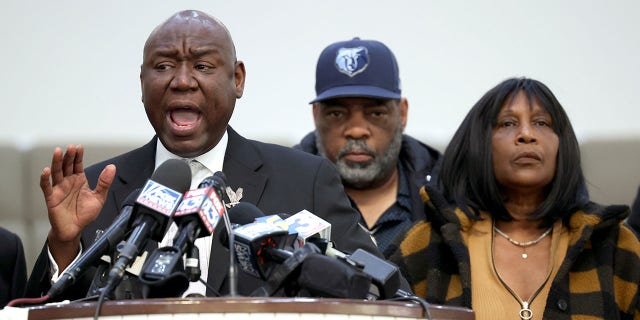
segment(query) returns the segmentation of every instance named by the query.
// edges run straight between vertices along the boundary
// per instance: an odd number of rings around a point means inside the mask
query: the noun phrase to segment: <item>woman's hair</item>
[[[581,167],[579,145],[567,115],[561,105],[547,86],[536,80],[524,78],[511,78],[502,82],[487,92],[471,109],[454,135],[443,156],[439,176],[439,184],[448,199],[455,202],[469,217],[477,217],[477,210],[486,211],[497,219],[509,221],[513,219],[505,207],[502,195],[494,173],[492,161],[492,134],[499,113],[505,104],[509,104],[518,93],[523,92],[531,106],[536,102],[549,113],[552,119],[552,128],[559,138],[556,172],[553,179],[546,190],[547,194],[546,198],[532,215],[531,219],[544,219],[543,226],[548,226],[554,221],[569,216],[575,208],[588,202],[588,195]]]

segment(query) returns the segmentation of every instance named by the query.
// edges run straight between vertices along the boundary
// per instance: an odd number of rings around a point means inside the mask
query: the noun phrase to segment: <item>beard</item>
[[[380,155],[376,154],[375,150],[368,146],[365,141],[361,139],[348,139],[346,144],[341,148],[336,156],[336,160],[335,165],[341,177],[343,184],[347,187],[355,189],[367,189],[376,186],[385,182],[387,177],[392,173],[396,166],[402,143],[402,137],[403,131],[401,126],[398,126],[387,149]],[[353,151],[364,152],[371,156],[372,160],[362,163],[357,163],[346,161],[343,157],[345,154]],[[321,156],[327,157],[323,146],[321,137],[316,130],[316,146]]]

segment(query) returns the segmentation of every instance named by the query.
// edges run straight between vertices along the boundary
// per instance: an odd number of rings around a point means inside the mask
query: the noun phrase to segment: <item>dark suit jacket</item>
[[[18,298],[22,298],[24,294],[27,277],[25,256],[22,242],[18,236],[4,228],[0,227],[0,309],[5,307],[11,300]]]
[[[233,189],[243,188],[243,196],[241,200],[254,204],[266,214],[284,213],[293,214],[305,209],[332,223],[332,239],[340,251],[351,252],[360,247],[381,257],[368,234],[358,224],[359,214],[352,208],[340,181],[338,173],[328,160],[299,151],[284,147],[245,139],[229,127],[228,132],[229,139],[223,166],[223,171],[227,178],[227,185]],[[93,241],[97,229],[106,229],[118,214],[122,203],[133,190],[141,188],[154,171],[156,136],[150,142],[140,148],[89,167],[85,171],[90,184],[93,189],[101,171],[109,163],[116,164],[117,173],[109,192],[107,200],[98,218],[83,231],[82,240],[83,245],[86,249]],[[208,284],[225,293],[225,280],[228,268],[228,251],[219,244],[218,238],[214,236],[211,255]],[[50,288],[49,262],[46,245],[37,261],[29,281],[27,291],[28,296],[39,296]],[[87,272],[84,277],[59,298],[74,299],[84,297],[92,276],[91,272]],[[238,271],[240,277],[238,283],[240,294],[247,295],[263,283],[252,278]]]

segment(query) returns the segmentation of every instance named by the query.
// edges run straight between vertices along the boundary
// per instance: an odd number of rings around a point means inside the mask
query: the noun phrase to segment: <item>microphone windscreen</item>
[[[169,159],[162,163],[153,173],[150,179],[162,185],[179,192],[183,193],[189,189],[191,184],[191,171],[188,164],[184,161],[177,159]]]
[[[122,203],[121,209],[127,206],[134,206],[139,195],[142,189],[140,188],[136,188],[138,189],[133,190]]]
[[[168,276],[158,281],[146,281],[141,278],[139,279],[143,284],[141,292],[142,291],[143,298],[174,298],[181,297],[184,292],[189,288],[189,281],[185,273],[180,271],[178,272],[174,272]]]
[[[264,217],[264,214],[259,208],[252,204],[247,202],[240,202],[237,204],[228,211],[230,222],[233,224],[245,225],[254,222],[256,218]]]
[[[214,177],[212,176],[208,176],[201,181],[198,186],[198,189],[210,187],[212,187],[214,183]]]
[[[214,177],[218,179],[226,186],[226,176],[222,171],[218,171],[214,173]]]
[[[229,220],[232,225],[240,226],[249,224],[254,222],[256,218],[259,218],[264,216],[263,212],[253,204],[246,202],[240,202],[228,210]],[[229,247],[228,231],[226,231],[226,227],[222,223],[222,227],[220,230],[218,238],[220,242],[225,248]]]
[[[371,285],[371,278],[366,274],[340,260],[319,254],[310,254],[302,263],[298,277],[293,281],[287,284],[300,287],[293,289],[305,289],[314,297],[342,298],[353,299],[366,299]],[[285,291],[292,291],[292,288],[287,288],[285,283]]]

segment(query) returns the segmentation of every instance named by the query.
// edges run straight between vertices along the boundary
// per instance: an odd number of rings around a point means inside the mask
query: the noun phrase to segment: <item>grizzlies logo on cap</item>
[[[348,48],[339,48],[335,61],[335,65],[338,71],[352,77],[362,72],[366,69],[369,64],[369,57],[367,47],[362,47]]]
[[[343,97],[364,97],[384,99],[401,99],[399,71],[395,57],[389,48],[381,42],[374,40],[362,40],[357,37],[351,40],[332,43],[321,52],[316,67],[316,98],[309,103]]]

